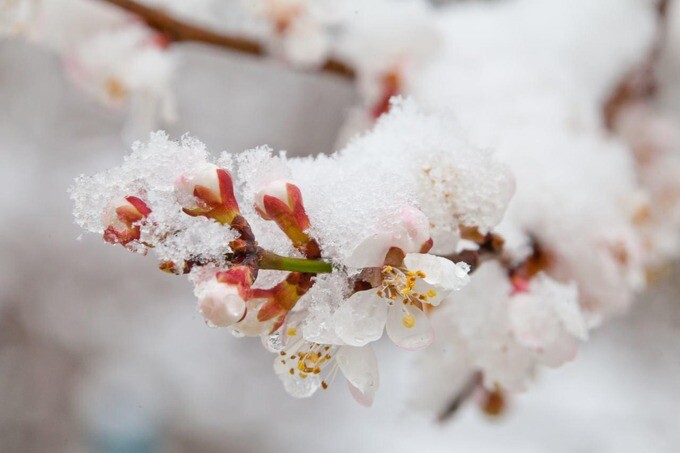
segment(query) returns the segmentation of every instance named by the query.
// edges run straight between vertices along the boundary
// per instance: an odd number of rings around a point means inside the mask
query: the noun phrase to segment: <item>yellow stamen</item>
[[[408,314],[404,316],[402,321],[404,326],[409,329],[414,327],[415,323],[415,319],[412,315]]]

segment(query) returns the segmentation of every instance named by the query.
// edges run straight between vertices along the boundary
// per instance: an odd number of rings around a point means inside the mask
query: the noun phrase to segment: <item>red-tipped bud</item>
[[[113,200],[105,209],[102,218],[105,229],[103,236],[104,240],[110,243],[125,245],[140,238],[139,222],[145,218],[151,213],[151,209],[139,198],[132,196],[125,197]]]
[[[223,224],[230,224],[240,213],[237,201],[234,195],[233,184],[230,174],[225,170],[215,165],[207,163],[196,168],[192,172],[182,175],[175,183],[176,198],[187,214],[194,216],[202,215],[214,219]]]
[[[268,184],[257,193],[256,200],[256,209],[265,220],[274,220],[279,227],[290,239],[295,247],[299,249],[309,257],[318,257],[319,253],[317,244],[305,231],[309,229],[310,223],[304,207],[301,193],[298,187],[291,183],[284,180],[278,180]]]
[[[253,298],[266,300],[257,313],[257,320],[261,322],[276,320],[275,327],[278,327],[288,312],[293,309],[301,297],[308,291],[312,284],[311,276],[308,274],[293,272],[288,275],[286,279],[273,287],[268,289],[252,289],[252,296]]]
[[[255,278],[253,270],[251,267],[244,265],[236,265],[227,270],[219,272],[216,275],[218,281],[225,284],[236,287],[243,293],[244,298],[248,299],[248,292]]]

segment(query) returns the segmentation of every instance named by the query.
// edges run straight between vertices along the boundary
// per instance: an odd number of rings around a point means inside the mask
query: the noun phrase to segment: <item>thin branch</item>
[[[604,124],[610,131],[614,129],[617,118],[625,107],[637,101],[653,97],[658,89],[658,83],[656,75],[656,66],[661,56],[667,40],[668,28],[668,15],[670,0],[659,0],[656,7],[657,19],[657,28],[654,40],[644,60],[626,74],[615,88],[606,101],[603,108]]]
[[[172,42],[197,42],[211,45],[236,52],[257,56],[266,56],[264,45],[255,40],[219,33],[181,20],[159,9],[150,7],[132,0],[100,0],[137,16],[149,26],[161,33]],[[339,60],[329,59],[319,70],[330,73],[349,79],[355,79],[355,70]]]
[[[295,272],[312,273],[331,273],[333,270],[332,264],[321,260],[316,260],[288,257],[281,256],[269,251],[262,250],[259,256],[258,265],[259,269],[279,270],[283,270]]]
[[[451,419],[458,411],[465,402],[467,402],[477,388],[481,380],[481,374],[478,372],[472,375],[465,383],[461,389],[439,414],[438,419],[438,423],[444,423]]]

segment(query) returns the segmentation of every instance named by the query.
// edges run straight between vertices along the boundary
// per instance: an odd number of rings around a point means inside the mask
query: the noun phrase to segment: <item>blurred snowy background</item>
[[[196,310],[189,282],[158,272],[153,261],[109,247],[93,236],[83,236],[73,223],[67,189],[76,174],[90,174],[119,163],[129,149],[120,136],[126,114],[101,107],[66,80],[56,56],[23,42],[0,41],[0,172],[5,188],[0,195],[0,451],[4,452],[303,451],[344,452],[348,451],[517,452],[680,452],[680,269],[670,269],[657,285],[645,293],[629,315],[597,330],[574,362],[558,370],[543,373],[532,391],[510,400],[510,410],[499,420],[490,420],[471,404],[444,426],[409,410],[408,400],[412,389],[411,360],[387,341],[378,345],[382,388],[371,410],[355,405],[341,384],[309,400],[290,399],[271,370],[270,356],[255,339],[237,341],[226,332],[207,328]],[[292,72],[264,60],[241,57],[199,46],[181,45],[176,83],[179,121],[166,127],[174,138],[187,131],[201,138],[212,151],[237,151],[265,143],[294,155],[331,152],[347,111],[358,99],[351,84],[333,77]],[[680,116],[680,37],[674,36],[663,60],[661,102]]]

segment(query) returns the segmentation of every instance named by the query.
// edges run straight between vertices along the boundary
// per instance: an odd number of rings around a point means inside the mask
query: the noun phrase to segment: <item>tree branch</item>
[[[161,33],[172,42],[197,42],[211,45],[236,52],[257,56],[267,55],[264,47],[259,41],[220,33],[182,21],[161,10],[147,6],[132,0],[100,0],[137,16],[149,26]],[[319,70],[337,75],[351,80],[355,78],[355,70],[339,60],[329,59]]]
[[[657,64],[661,56],[667,40],[668,26],[668,13],[670,0],[659,0],[656,7],[657,19],[657,28],[654,40],[645,58],[625,75],[607,99],[603,107],[603,113],[604,123],[608,130],[613,130],[618,116],[625,107],[637,101],[650,98],[655,95],[658,88],[657,78],[655,72]]]

